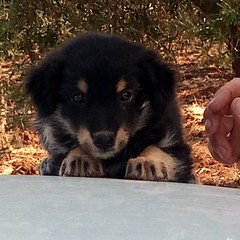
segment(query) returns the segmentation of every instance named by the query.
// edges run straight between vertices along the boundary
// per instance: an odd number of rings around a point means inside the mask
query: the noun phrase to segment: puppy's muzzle
[[[105,152],[112,150],[113,146],[114,146],[115,138],[114,133],[106,131],[107,132],[103,131],[104,132],[98,132],[93,134],[93,142],[96,147],[97,148],[102,151]]]

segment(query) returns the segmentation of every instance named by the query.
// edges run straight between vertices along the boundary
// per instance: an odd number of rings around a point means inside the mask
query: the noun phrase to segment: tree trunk
[[[235,73],[236,77],[240,77],[240,26],[238,25],[232,25],[231,30],[230,40],[228,46],[230,50],[233,54],[233,55],[234,61],[233,59],[232,66],[233,70]]]

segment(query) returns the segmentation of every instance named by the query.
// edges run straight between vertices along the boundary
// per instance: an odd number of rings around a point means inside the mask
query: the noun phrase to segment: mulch
[[[207,146],[207,138],[202,120],[203,111],[214,94],[219,88],[232,78],[232,74],[229,69],[213,67],[200,67],[188,64],[179,66],[180,78],[177,87],[177,96],[179,103],[179,108],[182,116],[183,128],[186,140],[192,148],[192,154],[194,162],[194,171],[196,176],[201,184],[240,188],[240,170],[235,166],[223,165],[214,160],[209,153]],[[0,175],[33,175],[38,174],[37,168],[39,163],[47,154],[45,150],[40,146],[38,137],[34,131],[27,129],[16,129],[9,129],[4,133],[1,144],[0,155]],[[0,64],[0,85],[2,78],[11,73],[9,69],[6,65]]]

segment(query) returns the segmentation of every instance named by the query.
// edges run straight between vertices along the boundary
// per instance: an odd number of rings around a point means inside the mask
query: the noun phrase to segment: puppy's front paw
[[[49,171],[50,173],[52,168],[50,165],[52,164],[49,164],[49,158],[46,158],[42,160],[39,165],[38,168],[39,175],[49,175]]]
[[[147,151],[145,150],[139,157],[130,159],[127,164],[125,176],[125,178],[132,179],[142,180],[157,181],[174,181],[176,171],[174,159],[169,155],[156,148],[155,151]]]
[[[53,156],[49,157],[48,157],[42,160],[38,168],[39,175],[50,175],[57,176],[59,172],[60,167],[62,158],[57,157]]]
[[[165,164],[158,160],[150,157],[148,158],[144,157],[140,157],[134,158],[129,160],[127,165],[125,177],[129,179],[147,180],[158,181],[167,181],[169,178],[169,172]]]
[[[92,159],[85,155],[81,154],[80,150],[78,149],[73,149],[67,156],[63,161],[60,169],[59,174],[61,176],[68,176],[89,177],[103,177],[104,175],[103,169],[100,161],[93,159]]]

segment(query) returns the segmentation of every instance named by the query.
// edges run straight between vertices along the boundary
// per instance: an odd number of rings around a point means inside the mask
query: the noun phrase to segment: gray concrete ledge
[[[0,240],[7,240],[97,240],[184,240],[240,240],[240,190],[189,184],[152,182],[105,179],[55,177],[22,176],[0,176]]]

